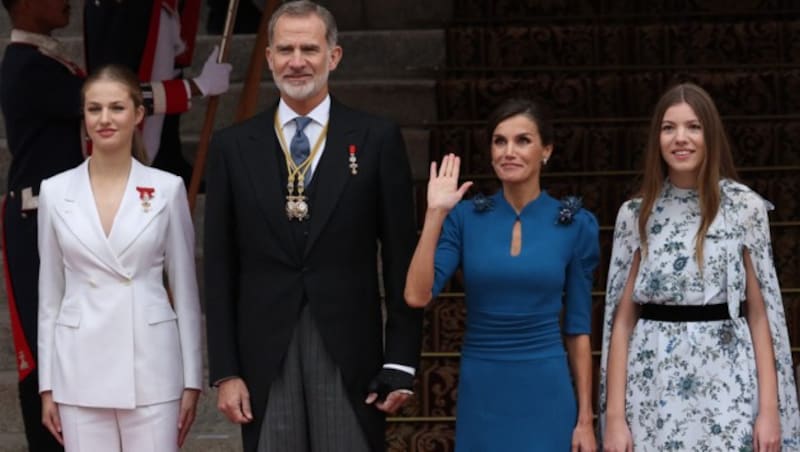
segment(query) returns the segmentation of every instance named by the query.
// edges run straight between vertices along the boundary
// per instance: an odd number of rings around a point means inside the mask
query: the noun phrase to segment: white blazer
[[[39,195],[38,238],[40,262],[38,328],[39,380],[40,392],[51,390],[57,403],[89,407],[130,408],[180,399],[184,388],[202,389],[201,321],[194,257],[194,233],[183,183],[180,177],[133,162],[125,191],[108,238],[103,232],[90,184],[87,162],[42,182]],[[153,188],[153,196],[149,203],[142,200],[138,188]],[[173,301],[172,307],[162,280],[165,268]]]

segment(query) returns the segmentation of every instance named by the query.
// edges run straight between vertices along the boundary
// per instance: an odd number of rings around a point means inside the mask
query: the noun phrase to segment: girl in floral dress
[[[773,206],[749,188],[737,182],[730,150],[716,107],[707,93],[695,84],[681,84],[667,91],[657,104],[650,127],[643,180],[639,196],[622,204],[617,217],[607,287],[601,370],[600,407],[600,430],[605,451],[800,451],[800,420],[784,311],[772,257],[767,212]]]

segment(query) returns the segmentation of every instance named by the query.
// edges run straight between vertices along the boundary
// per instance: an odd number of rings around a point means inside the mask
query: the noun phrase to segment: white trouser
[[[180,400],[138,407],[134,409],[115,409],[84,407],[59,404],[59,411],[66,452],[177,452],[178,420]]]

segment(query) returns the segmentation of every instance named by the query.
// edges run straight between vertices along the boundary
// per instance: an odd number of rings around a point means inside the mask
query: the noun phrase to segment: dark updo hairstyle
[[[98,68],[89,75],[85,80],[81,91],[84,104],[86,93],[90,86],[97,82],[104,81],[111,81],[122,84],[128,92],[135,108],[144,107],[144,96],[138,78],[131,70],[124,66],[116,64],[108,64]],[[132,156],[141,163],[149,165],[147,154],[141,132],[137,127],[133,134],[132,145]]]
[[[487,120],[487,131],[489,143],[491,144],[493,134],[498,125],[505,120],[518,115],[522,115],[527,117],[536,124],[540,137],[543,146],[552,145],[554,140],[554,129],[548,112],[545,106],[541,103],[529,99],[519,98],[512,98],[503,102],[490,113]]]

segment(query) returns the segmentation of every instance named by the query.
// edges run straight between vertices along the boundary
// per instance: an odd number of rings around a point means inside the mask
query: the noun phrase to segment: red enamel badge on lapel
[[[153,197],[155,190],[153,187],[143,187],[137,186],[136,189],[138,191],[139,195],[144,212],[148,212],[151,206],[150,201]]]
[[[155,189],[152,187],[143,187],[137,186],[136,189],[139,193],[139,196],[141,200],[150,199],[152,199]]]
[[[356,155],[357,149],[355,145],[351,144],[349,147],[349,166],[352,175],[357,175],[358,165]]]

